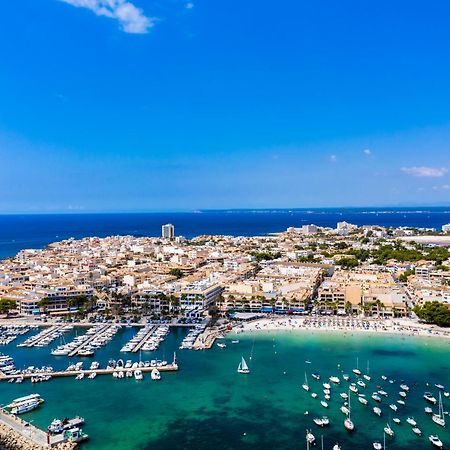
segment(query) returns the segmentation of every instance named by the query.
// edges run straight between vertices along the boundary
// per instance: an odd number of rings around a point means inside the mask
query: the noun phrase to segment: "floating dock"
[[[36,346],[42,342],[44,340],[54,333],[60,332],[64,327],[65,329],[65,325],[61,325],[59,326],[52,326],[48,328],[45,332],[42,332],[35,336],[29,338],[29,343],[26,344],[26,347],[32,347]]]

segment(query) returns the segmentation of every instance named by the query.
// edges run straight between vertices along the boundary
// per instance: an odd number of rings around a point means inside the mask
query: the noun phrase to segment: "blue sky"
[[[303,207],[450,204],[450,3],[445,1],[306,1],[122,0],[19,0],[2,4],[0,28],[0,212],[170,210],[212,208]]]

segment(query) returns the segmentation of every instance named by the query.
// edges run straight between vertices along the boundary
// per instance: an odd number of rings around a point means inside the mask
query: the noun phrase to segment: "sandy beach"
[[[380,319],[358,318],[351,318],[319,316],[320,317],[301,317],[297,318],[277,317],[267,317],[244,323],[235,330],[242,332],[248,332],[286,330],[322,330],[354,332],[383,333],[407,336],[416,336],[445,338],[450,339],[450,330],[432,325],[425,324],[406,319]]]

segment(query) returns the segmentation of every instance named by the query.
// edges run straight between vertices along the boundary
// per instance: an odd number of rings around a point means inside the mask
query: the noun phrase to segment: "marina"
[[[367,338],[361,333],[356,336],[317,331],[310,334],[302,332],[278,332],[240,333],[237,341],[234,331],[218,340],[226,347],[213,346],[206,352],[180,352],[182,372],[177,361],[162,365],[163,360],[179,348],[190,334],[194,341],[205,331],[200,328],[173,327],[149,361],[141,357],[142,350],[138,350],[139,360],[120,360],[120,350],[144,328],[121,327],[108,344],[98,349],[95,357],[81,358],[75,362],[68,356],[53,356],[48,347],[18,347],[13,343],[3,349],[19,368],[36,363],[38,353],[40,363],[53,368],[51,372],[39,371],[1,377],[0,390],[2,397],[9,400],[26,395],[36,390],[46,401],[37,408],[19,415],[25,420],[31,420],[44,431],[56,418],[83,416],[87,423],[81,427],[90,437],[81,447],[105,450],[135,448],[146,443],[166,449],[177,449],[178,432],[166,442],[160,432],[151,428],[133,410],[139,404],[142,411],[155,417],[159,429],[173,428],[173,422],[181,414],[190,411],[191,418],[179,430],[195,441],[201,437],[195,430],[201,426],[203,416],[215,421],[216,413],[193,413],[200,408],[209,408],[210,402],[225,397],[224,407],[241,410],[257,424],[264,424],[266,414],[279,416],[292,431],[285,430],[286,440],[295,431],[302,434],[306,428],[318,439],[315,430],[320,429],[326,443],[339,443],[342,449],[360,447],[377,439],[389,425],[395,436],[386,436],[388,447],[395,438],[395,448],[408,449],[412,439],[418,439],[416,445],[431,446],[428,436],[435,435],[445,444],[449,436],[447,426],[443,427],[432,421],[442,411],[446,420],[448,407],[444,394],[449,389],[445,371],[435,364],[446,351],[449,344],[415,338],[392,337],[386,341],[381,335]],[[226,422],[233,423],[245,444],[246,436],[252,435],[263,446],[264,437],[257,428],[250,427],[247,422],[222,411],[222,405],[216,414],[225,414]],[[103,392],[111,392],[126,416],[115,414]],[[120,429],[133,426],[137,431],[133,437],[127,436],[123,447],[114,444],[125,437],[117,434]],[[151,399],[155,396],[163,396],[165,405],[170,406],[172,412],[162,414]],[[108,438],[97,422],[98,413],[116,427],[108,427]],[[52,376],[49,383],[30,384],[30,378],[38,376]],[[267,376],[278,381],[271,388],[270,398],[265,398]],[[276,437],[278,448],[291,448],[289,442]],[[370,381],[362,375],[370,356]],[[343,424],[350,414],[353,430],[350,434]],[[395,344],[395,354],[402,362],[395,363],[389,352]],[[423,397],[426,392],[436,399],[435,407]],[[144,333],[136,344],[144,341],[154,326]],[[359,376],[352,371],[357,366],[355,354],[359,356]],[[218,383],[226,383],[220,394],[216,392]],[[9,384],[7,380],[21,378],[23,382]],[[255,406],[263,415],[261,420],[256,418]],[[70,330],[68,338],[76,337],[78,331]],[[408,417],[415,420],[416,427],[407,422]],[[225,430],[217,425],[217,437]],[[350,386],[360,388],[358,393],[351,392]],[[61,395],[65,398],[64,407],[58,400]],[[391,411],[390,404],[397,405],[398,411]],[[365,389],[358,385],[358,380],[364,380]],[[405,400],[405,406],[397,403],[398,398]],[[284,424],[275,419],[277,426],[284,428]],[[443,408],[438,408],[440,392]],[[201,370],[207,364],[208,376]],[[433,377],[427,377],[428,369],[434,373]],[[153,372],[156,368],[162,381]],[[429,404],[432,412],[424,411]],[[408,392],[405,398],[398,392]],[[252,395],[245,393],[251,387]],[[292,358],[300,353],[303,357]]]

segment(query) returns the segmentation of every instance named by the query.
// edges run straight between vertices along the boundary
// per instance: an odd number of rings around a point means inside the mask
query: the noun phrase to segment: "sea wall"
[[[46,448],[34,443],[28,439],[4,424],[0,424],[0,450],[43,450]],[[77,444],[73,442],[67,442],[63,443],[51,448],[59,450],[73,450],[76,448]]]

